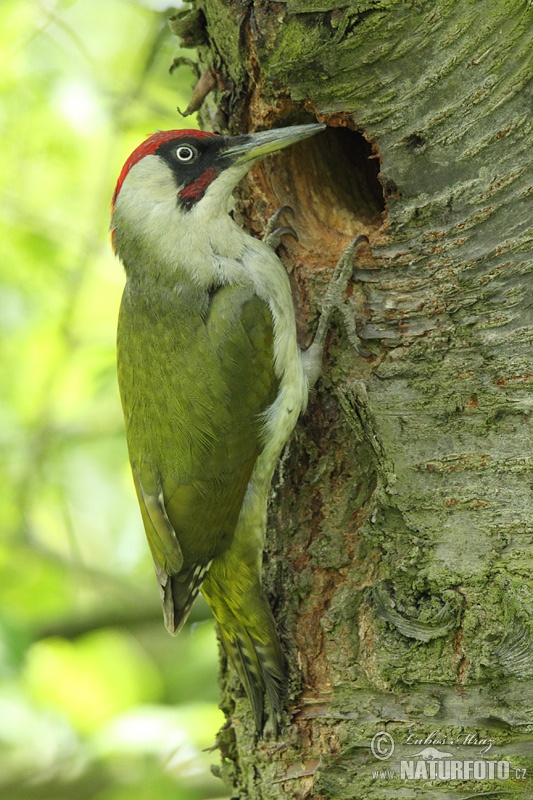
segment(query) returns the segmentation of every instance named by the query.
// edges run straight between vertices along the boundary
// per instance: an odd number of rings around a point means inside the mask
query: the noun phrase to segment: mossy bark
[[[293,0],[251,3],[240,0],[197,0],[192,8],[194,34],[190,38],[217,87],[202,109],[205,126],[232,132],[317,120],[327,122],[329,131],[256,167],[241,192],[243,221],[257,234],[277,205],[291,204],[300,242],[287,241],[283,248],[300,309],[302,342],[309,339],[332,266],[353,235],[366,232],[371,244],[361,247],[348,304],[367,358],[355,349],[339,316],[330,337],[323,376],[283,461],[272,499],[265,576],[290,666],[292,688],[283,740],[255,740],[251,715],[235,679],[224,674],[228,727],[222,736],[223,772],[235,798],[432,798],[533,796],[533,597],[532,386],[533,293],[531,254],[531,5],[522,1]],[[428,747],[439,749],[441,761],[510,761],[508,779],[463,777],[424,780],[430,766],[420,755],[419,778],[402,777],[400,762]],[[390,759],[378,760],[369,745],[381,730],[391,735],[397,748]]]

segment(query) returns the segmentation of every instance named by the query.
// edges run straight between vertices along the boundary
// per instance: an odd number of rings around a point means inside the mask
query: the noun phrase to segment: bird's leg
[[[325,341],[330,324],[331,314],[337,309],[341,310],[349,340],[360,355],[364,358],[368,358],[369,354],[362,349],[360,340],[356,332],[351,310],[345,302],[345,292],[353,273],[355,252],[361,242],[368,242],[368,238],[364,235],[358,235],[341,255],[328,286],[321,310],[319,322],[312,344],[302,355],[302,360],[310,388],[314,385],[320,374]]]
[[[289,206],[283,205],[269,218],[262,241],[274,250],[280,245],[282,235],[290,235],[298,241],[298,237],[295,229],[291,226],[282,224],[282,218],[286,213],[294,217],[294,210]]]

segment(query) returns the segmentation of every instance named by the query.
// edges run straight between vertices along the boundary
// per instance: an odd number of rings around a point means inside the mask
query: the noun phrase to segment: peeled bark
[[[328,123],[328,131],[257,166],[241,190],[242,219],[259,235],[270,213],[285,203],[294,209],[299,242],[286,239],[282,247],[301,313],[302,344],[309,340],[332,267],[353,236],[365,232],[371,243],[360,248],[348,305],[363,346],[358,353],[339,313],[329,341],[323,376],[278,472],[271,508],[265,577],[290,667],[292,688],[283,738],[256,740],[248,704],[233,674],[223,673],[228,724],[221,736],[222,772],[235,798],[442,798],[532,796],[533,732],[532,428],[529,422],[532,397],[531,180],[531,7],[519,0],[435,2],[309,0],[245,3],[240,0],[196,0],[189,43],[198,46],[203,74],[209,69],[217,84],[202,110],[204,126],[231,133],[316,120]],[[400,761],[430,746],[462,760],[510,760],[509,778],[440,780],[402,777]],[[391,759],[377,760],[369,744],[381,730],[393,736],[396,747]],[[481,740],[494,741],[486,755]]]

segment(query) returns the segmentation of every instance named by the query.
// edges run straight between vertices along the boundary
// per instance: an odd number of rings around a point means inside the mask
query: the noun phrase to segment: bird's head
[[[309,124],[229,137],[197,130],[173,130],[156,132],[136,148],[125,163],[119,176],[113,197],[111,229],[114,247],[125,263],[137,255],[146,261],[147,253],[159,250],[162,243],[166,249],[179,249],[194,234],[195,241],[202,233],[207,235],[220,218],[227,215],[232,190],[254,163],[267,155],[317,133],[326,127],[321,124]]]

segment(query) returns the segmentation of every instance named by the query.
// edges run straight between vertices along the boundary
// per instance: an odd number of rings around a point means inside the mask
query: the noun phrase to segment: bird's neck
[[[224,212],[217,213],[208,219],[200,207],[185,211],[178,208],[173,202],[166,208],[159,207],[156,214],[142,213],[130,216],[117,213],[114,222],[113,242],[117,253],[123,262],[128,277],[139,279],[146,277],[154,280],[156,273],[162,280],[179,281],[185,274],[189,280],[200,288],[207,288],[215,283],[237,282],[246,281],[246,271],[243,267],[242,262],[249,236]]]

